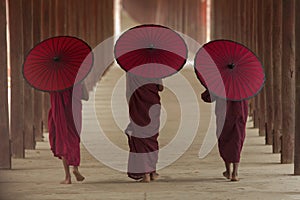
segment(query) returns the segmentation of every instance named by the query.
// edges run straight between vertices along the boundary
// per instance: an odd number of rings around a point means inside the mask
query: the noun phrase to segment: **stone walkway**
[[[264,137],[259,137],[257,130],[252,128],[252,122],[248,121],[247,135],[242,155],[240,170],[240,182],[231,182],[224,179],[221,175],[224,169],[216,147],[203,159],[198,159],[198,153],[207,131],[211,115],[210,105],[204,103],[198,98],[203,89],[190,69],[184,69],[181,73],[187,80],[190,86],[194,90],[195,98],[183,95],[189,92],[188,86],[183,85],[183,81],[164,81],[169,87],[161,94],[163,107],[162,124],[159,140],[162,149],[167,149],[168,145],[178,140],[179,134],[186,134],[186,140],[181,140],[177,149],[171,154],[160,155],[159,166],[166,165],[167,156],[180,157],[173,163],[159,170],[161,176],[158,181],[149,183],[138,183],[126,177],[126,173],[115,169],[117,168],[124,169],[124,154],[127,150],[127,141],[122,131],[128,120],[124,93],[125,89],[124,82],[124,72],[117,68],[113,68],[105,74],[95,90],[94,106],[89,102],[84,104],[84,112],[81,155],[82,157],[80,169],[87,179],[82,183],[78,183],[73,179],[73,185],[60,185],[59,182],[64,178],[62,163],[51,155],[46,133],[44,142],[38,142],[36,150],[26,150],[26,159],[12,159],[12,170],[0,170],[0,199],[7,200],[75,200],[114,199],[118,200],[127,199],[134,200],[157,199],[191,199],[218,199],[222,200],[227,199],[261,199],[265,200],[300,199],[300,177],[291,175],[293,171],[293,164],[279,164],[280,154],[272,154],[271,146],[264,145]],[[185,110],[180,110],[180,105],[188,110],[194,107],[195,111],[200,110],[200,122],[198,128],[197,116],[189,114],[191,110],[186,115]],[[190,138],[192,143],[181,157],[179,150]],[[109,162],[105,164],[97,160],[94,156]],[[102,130],[101,143],[97,143],[100,137],[99,126]],[[92,152],[100,148],[105,149],[101,152]],[[100,124],[92,122],[95,117]],[[195,138],[191,138],[196,127]],[[188,127],[180,122],[190,123]],[[106,165],[112,165],[114,169]]]

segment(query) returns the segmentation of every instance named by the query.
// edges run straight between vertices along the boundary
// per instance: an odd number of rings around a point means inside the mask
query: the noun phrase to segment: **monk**
[[[65,179],[60,184],[71,184],[71,176],[69,166],[73,166],[73,173],[75,176],[77,181],[82,181],[86,178],[80,174],[78,167],[80,163],[80,134],[81,130],[82,110],[82,105],[81,101],[83,93],[88,94],[82,90],[86,90],[85,86],[81,84],[76,84],[73,88],[58,92],[50,92],[50,100],[51,106],[48,117],[49,139],[51,149],[55,157],[61,159],[64,167],[65,175]]]
[[[201,98],[206,102],[211,102],[216,101],[216,107],[215,111],[217,123],[217,127],[218,145],[220,155],[224,162],[226,170],[223,174],[227,179],[231,179],[231,181],[239,181],[238,174],[238,168],[240,160],[240,156],[242,149],[245,137],[247,116],[248,116],[248,100],[238,101],[232,101],[226,100],[210,95],[208,89],[205,92],[201,94]],[[233,171],[231,175],[231,164],[233,164]]]
[[[156,164],[158,160],[158,151],[159,149],[158,140],[160,121],[160,112],[161,108],[159,92],[163,90],[162,81],[161,79],[147,79],[133,75],[134,74],[126,73],[126,95],[129,108],[130,122],[125,131],[128,139],[129,150],[130,150],[128,162],[128,177],[143,182],[149,182],[157,179],[159,175],[156,172]]]

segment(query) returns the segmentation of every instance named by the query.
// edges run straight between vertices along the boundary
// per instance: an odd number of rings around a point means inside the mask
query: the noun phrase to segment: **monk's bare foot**
[[[223,171],[223,176],[228,179],[230,179],[230,173],[226,171],[224,173]]]
[[[153,181],[157,180],[159,178],[159,174],[155,172],[154,172],[150,174],[150,179]]]
[[[75,176],[77,181],[82,181],[86,178],[85,177],[81,175],[79,171],[74,170],[73,173]]]
[[[236,181],[234,182],[239,181],[238,175],[232,174],[231,182],[232,181]]]
[[[71,184],[71,179],[70,178],[66,178],[66,179],[60,182],[60,184]]]
[[[142,179],[141,181],[140,179],[140,182],[147,183],[149,183],[151,179],[150,176],[150,174],[145,174]]]

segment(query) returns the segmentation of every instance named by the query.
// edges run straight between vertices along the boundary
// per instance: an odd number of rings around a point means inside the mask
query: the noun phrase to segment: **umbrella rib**
[[[204,71],[203,70],[200,74],[204,77],[207,82],[219,82],[222,77],[220,73],[216,71],[218,71],[217,69],[213,69],[215,70]]]
[[[64,88],[68,87],[66,82],[64,78],[61,79],[62,80]],[[61,76],[60,77],[63,77],[63,76],[62,76],[62,71],[58,70],[57,69],[57,74]],[[66,77],[66,80],[67,78],[69,82],[72,82],[72,80],[70,80],[68,76],[66,75],[68,74],[64,74],[65,76],[64,75],[65,78]],[[68,69],[66,68],[65,68],[66,70]],[[74,84],[73,82],[72,86]]]
[[[44,70],[40,70],[40,71],[35,73],[34,77],[35,77],[33,82],[37,82],[35,81],[39,80],[39,82],[40,83],[36,84],[40,86],[42,83],[43,82],[45,82],[44,80],[47,80],[47,75],[46,77],[47,74],[52,74],[50,73],[45,73],[50,70],[46,69],[48,68],[44,68]],[[49,80],[49,75],[48,78]],[[47,82],[49,81],[46,81]]]
[[[47,46],[48,51],[46,52],[48,57],[52,56],[54,56],[50,54],[53,54],[53,49],[50,47],[48,42],[45,42],[46,48]]]
[[[42,55],[36,54],[35,53],[35,52],[39,52],[44,55],[44,59],[48,59],[49,57],[49,53],[47,53],[44,51],[40,49],[33,49],[35,50],[30,52],[30,56],[42,57],[40,56]]]
[[[218,54],[216,50],[211,48],[212,47],[207,46],[206,47],[212,51],[215,55],[218,55],[218,57],[212,57],[210,53],[207,51],[207,53],[218,67],[219,67],[220,63],[226,63],[226,59],[220,55]]]
[[[30,75],[32,75],[36,78],[33,79],[33,83],[34,82],[39,78],[41,77],[36,75],[42,75],[40,74],[45,73],[43,72],[47,70],[47,68],[38,68],[39,70],[32,71],[32,70],[31,68],[29,72],[32,74]]]
[[[74,51],[70,51],[65,53],[65,58],[68,59],[72,59],[83,60],[89,55],[90,51],[86,51],[87,49],[84,50],[84,49],[80,50],[79,50],[75,52]]]
[[[66,42],[64,53],[69,56],[70,55],[74,56],[81,55],[82,55],[81,51],[85,48],[83,46],[82,49],[80,44],[82,43],[77,42],[76,44],[75,42],[71,44],[67,43]],[[89,50],[91,49],[87,48],[89,52],[91,51]],[[76,46],[80,45],[79,46],[79,47]],[[86,44],[85,46],[87,47]]]
[[[250,68],[248,69],[244,69],[240,70],[244,75],[244,73],[247,74],[248,77],[257,78],[257,76],[259,77],[263,74],[262,70],[255,68]]]
[[[30,78],[29,79],[26,75],[26,80],[28,80],[28,82],[32,83],[31,84],[36,82],[36,81],[38,77],[39,76],[32,76],[32,74],[30,74]],[[40,73],[40,72],[39,71],[39,73]]]
[[[245,93],[248,93],[246,92],[247,90],[246,89],[247,86],[249,90],[251,90],[253,92],[252,89],[249,87],[249,84],[246,84],[246,87],[245,86],[244,84],[241,84],[241,86],[245,92]],[[244,78],[240,77],[240,80],[242,80]],[[243,99],[247,98],[247,97],[243,97]],[[249,82],[248,82],[249,83]],[[248,95],[247,95],[248,96]]]
[[[222,88],[222,91],[225,90],[225,94],[226,96],[226,90],[224,82],[225,82],[221,76],[220,79],[216,79],[213,83],[214,84],[210,84],[210,87],[214,88],[215,93],[218,94],[220,93],[218,91]],[[222,86],[224,86],[224,87],[223,87]]]
[[[156,45],[157,45],[157,41],[155,40],[155,36],[153,32],[153,27],[148,28],[151,29],[149,31],[145,31],[147,35],[147,37],[149,40],[149,42],[154,43]]]
[[[45,56],[43,57],[49,58],[49,55],[52,51],[46,42],[43,42],[39,44],[42,46],[37,46],[33,49],[35,50],[31,52],[30,54],[32,54],[32,52],[37,51],[43,54]],[[40,56],[42,55],[38,55],[36,56]]]
[[[164,41],[164,45],[166,44],[174,44],[174,41],[172,41],[173,37],[171,37],[171,34],[175,34],[172,32],[173,31],[166,28],[161,28],[161,34],[157,34],[158,38],[157,36],[157,41]],[[166,50],[170,50],[166,48],[170,46],[168,45],[168,46],[163,49]],[[167,35],[168,32],[166,31],[170,31],[170,35]]]
[[[137,66],[138,66],[142,65],[140,64],[142,60],[142,63],[146,63],[143,61],[146,60],[142,58],[145,56],[140,55],[137,59],[137,55],[135,58],[136,59],[131,59],[131,57],[125,58],[127,60],[125,60],[126,62],[129,58],[131,62],[131,64],[130,69],[127,69],[125,68],[126,71],[128,71]],[[124,62],[124,60],[122,61]],[[121,66],[122,68],[122,65]]]
[[[48,85],[49,82],[51,78],[50,79],[50,74],[49,76],[45,76],[45,80],[46,80],[44,85]],[[45,70],[50,72],[50,70],[47,69]],[[52,73],[48,73],[51,74],[53,77],[53,74]],[[47,74],[46,72],[45,75]],[[53,89],[52,87],[51,89]],[[46,78],[47,77],[49,78]]]
[[[43,62],[38,62],[40,63],[31,63],[26,65],[30,65],[30,70],[35,69],[40,69],[41,67],[42,64],[43,66]]]
[[[214,48],[214,53],[219,56],[216,58],[221,58],[222,62],[219,63],[222,63],[222,67],[225,63],[227,66],[228,62],[227,64],[228,60],[228,57],[225,52],[226,51],[221,50],[224,48],[220,49],[222,47],[217,46],[214,42],[213,44]]]
[[[230,74],[229,78],[230,76],[230,82],[232,85],[231,84],[232,88],[231,86],[232,90],[231,88],[232,92],[231,90],[232,96],[233,97],[234,97],[236,93],[236,89],[234,84],[234,80],[232,74]],[[231,96],[231,95],[230,94],[230,96]]]
[[[141,55],[135,59],[134,58],[132,64],[131,69],[133,69],[134,67],[138,67],[145,64],[149,64],[149,63],[146,57],[142,55]]]
[[[73,63],[66,63],[64,64],[65,68],[63,69],[70,71],[71,71],[75,73],[74,70],[78,72],[81,66],[81,64],[79,68],[75,67],[76,66],[71,64]]]
[[[60,43],[58,43],[56,47],[57,47],[56,51],[56,55],[64,56],[64,47],[65,43],[67,40],[67,38],[66,37],[62,37],[60,41]],[[63,51],[63,55],[62,53]]]
[[[250,54],[249,53],[248,51],[247,53],[246,53],[240,57],[239,58],[236,63],[239,64],[241,64],[239,63],[243,61],[246,62],[245,60],[252,57],[254,55]],[[241,51],[243,50],[242,48]]]
[[[243,76],[241,75],[240,74],[239,78],[243,83],[250,83],[254,80],[252,79],[250,79],[249,76],[244,74]],[[251,87],[250,84],[246,84],[246,85],[251,92],[253,95],[254,93],[254,88]],[[244,73],[240,72],[238,73],[242,74]]]
[[[156,45],[159,41],[159,47],[161,43],[161,38],[164,38],[164,35],[163,35],[165,32],[164,33],[165,29],[166,28],[159,27],[158,26],[156,31],[152,31],[151,37],[153,41],[154,40],[156,43]],[[167,42],[168,41],[164,40],[164,43],[167,44]]]
[[[88,55],[84,52],[74,52],[68,51],[70,52],[65,52],[64,55],[64,60],[67,60],[68,61],[76,59],[77,60],[82,60],[84,59],[84,55]]]
[[[231,93],[231,86],[233,85],[227,83],[232,83],[232,78],[231,73],[230,73],[227,71],[222,72],[226,74],[220,74],[221,78],[223,82],[223,87],[225,91],[224,97],[227,98],[228,98],[228,95],[230,91]]]
[[[152,59],[154,59],[154,63],[157,63],[162,65],[163,66],[170,66],[169,63],[170,65],[169,60],[169,58],[164,54],[165,50],[159,50],[163,53],[161,53],[157,54],[160,56],[156,56]],[[153,70],[153,74],[156,74],[154,68]],[[160,69],[163,69],[161,66]]]
[[[71,72],[74,73],[78,73],[79,68],[76,68],[72,65],[68,63],[64,64],[65,66],[64,70],[65,70],[71,73]],[[75,71],[77,72],[74,72]]]
[[[139,41],[142,41],[144,46],[146,44],[144,43],[147,38],[148,40],[148,32],[143,29],[144,30],[137,33],[141,35],[141,37],[142,38],[136,37],[139,38]],[[148,48],[145,46],[141,47],[144,48]]]
[[[253,74],[253,76],[249,76],[248,74],[248,76],[244,76],[246,80],[247,78],[248,82],[257,83],[255,84],[259,85],[264,82],[264,77],[257,76],[259,75],[257,74],[258,75]]]
[[[235,86],[238,86],[237,91],[239,94],[238,99],[244,99],[242,96],[241,91],[239,87],[239,86],[243,87],[243,84],[239,84]],[[242,77],[238,76],[237,79],[242,79]],[[245,90],[244,89],[244,91],[245,91]]]
[[[238,53],[237,51],[236,55],[236,59],[235,63],[236,65],[240,65],[241,64],[240,61],[244,59],[244,58],[248,52],[246,51],[245,53],[246,48],[245,50],[245,47],[239,44],[236,45],[239,47]]]
[[[177,63],[181,61],[178,55],[176,54],[174,55],[176,55],[174,59],[175,60],[170,60],[169,56],[165,55],[166,54],[162,54],[160,55],[162,60],[165,60],[165,62],[167,65],[168,66],[174,70],[176,70],[176,71],[181,67],[183,66],[183,63],[180,63],[180,67]],[[172,67],[172,63],[175,63],[176,64],[175,69]],[[172,70],[169,70],[169,67],[168,70],[170,71]]]
[[[203,55],[203,52],[205,53],[205,51],[206,50],[202,51],[197,55],[196,60],[196,67],[203,66],[203,65],[208,66],[216,66],[216,65],[215,61],[210,57],[212,56],[207,56],[207,54]]]
[[[78,44],[76,40],[76,42],[71,42],[73,43],[66,41],[64,49],[65,51],[63,52],[69,52],[67,51],[75,50],[76,52],[76,45]],[[75,49],[74,47],[75,45]]]
[[[40,56],[36,55],[34,55],[34,58],[29,58],[34,60],[35,61],[30,61],[32,60],[26,62],[29,63],[27,62],[32,63],[37,63],[37,61],[41,61],[39,62],[44,63],[45,61],[49,61],[49,60],[48,56],[47,58],[40,58]]]
[[[52,40],[52,48],[55,56],[59,55],[58,54],[57,49],[56,49],[59,43],[59,38],[57,38],[57,40]],[[54,42],[56,41],[56,43]],[[56,47],[56,45],[57,45],[57,46]]]
[[[246,91],[245,86],[250,90],[251,94],[251,96],[255,94],[254,91],[255,90],[252,86],[251,88],[252,85],[248,84],[251,83],[249,79],[245,77],[242,77],[240,78],[245,80],[245,78],[248,82],[249,83],[244,86],[243,84],[242,86],[246,92],[247,90]],[[248,98],[248,95],[247,96]]]
[[[233,51],[234,60],[233,58],[234,61],[231,62],[234,63],[236,65],[237,64],[235,60],[237,53],[237,50],[239,46],[237,43],[234,43],[234,53]]]
[[[238,64],[241,65],[253,63],[260,63],[256,58],[252,57],[254,55],[249,55],[249,56],[241,60],[240,59]]]
[[[228,53],[228,48],[229,48],[227,44],[226,43],[228,42],[222,42],[221,44],[223,45],[225,56],[225,58],[229,59],[232,64],[232,60],[233,60],[229,52]],[[231,63],[225,63],[226,65]]]

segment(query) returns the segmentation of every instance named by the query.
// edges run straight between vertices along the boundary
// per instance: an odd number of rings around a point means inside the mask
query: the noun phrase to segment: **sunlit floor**
[[[119,151],[123,153],[127,151],[127,141],[122,130],[128,121],[124,93],[125,88],[124,81],[124,72],[117,68],[113,68],[106,73],[95,90],[95,106],[91,107],[85,102],[83,121],[84,130],[82,134],[97,133],[98,129],[91,121],[94,114],[108,142],[109,140],[114,148],[98,152],[93,150],[98,150],[89,139],[97,136],[92,134],[84,139],[81,150],[81,164],[80,169],[86,180],[80,184],[73,179],[73,185],[62,185],[58,183],[64,178],[64,174],[61,161],[53,157],[50,151],[46,133],[44,142],[38,142],[36,150],[26,150],[26,159],[12,159],[13,170],[0,170],[0,199],[9,200],[38,200],[43,199],[52,200],[85,199],[89,200],[98,199],[132,199],[223,199],[262,199],[266,200],[293,199],[300,199],[300,177],[291,175],[293,171],[293,165],[289,164],[285,165],[279,164],[280,154],[272,154],[271,146],[264,145],[264,137],[258,137],[258,130],[252,128],[252,121],[248,121],[247,135],[244,146],[239,174],[240,182],[231,182],[222,177],[224,167],[216,147],[203,159],[198,159],[198,153],[207,131],[211,115],[210,105],[204,103],[198,98],[203,89],[190,69],[183,70],[181,74],[185,77],[193,90],[197,101],[187,97],[180,99],[180,91],[188,91],[188,87],[177,82],[172,87],[172,82],[165,81],[168,86],[161,95],[163,108],[162,115],[162,127],[159,140],[161,148],[165,148],[176,139],[181,126],[181,132],[187,135],[187,142],[190,138],[192,143],[182,156],[175,148],[171,156],[180,157],[175,162],[164,167],[158,171],[161,176],[157,181],[149,183],[138,183],[128,178],[125,172],[117,170],[118,166],[122,170],[126,164],[118,162],[122,160],[121,154],[115,154]],[[180,106],[188,106],[186,105],[199,107],[199,128],[197,122],[197,117],[188,114],[183,116],[184,110],[180,110]],[[182,121],[194,122],[197,126],[195,138],[191,138],[195,124],[189,126],[179,125]],[[165,155],[160,154],[159,165],[163,167]],[[108,164],[101,159],[110,159]],[[186,145],[185,140],[178,144]],[[85,146],[89,147],[90,153],[86,150]],[[100,156],[98,160],[92,156]]]

